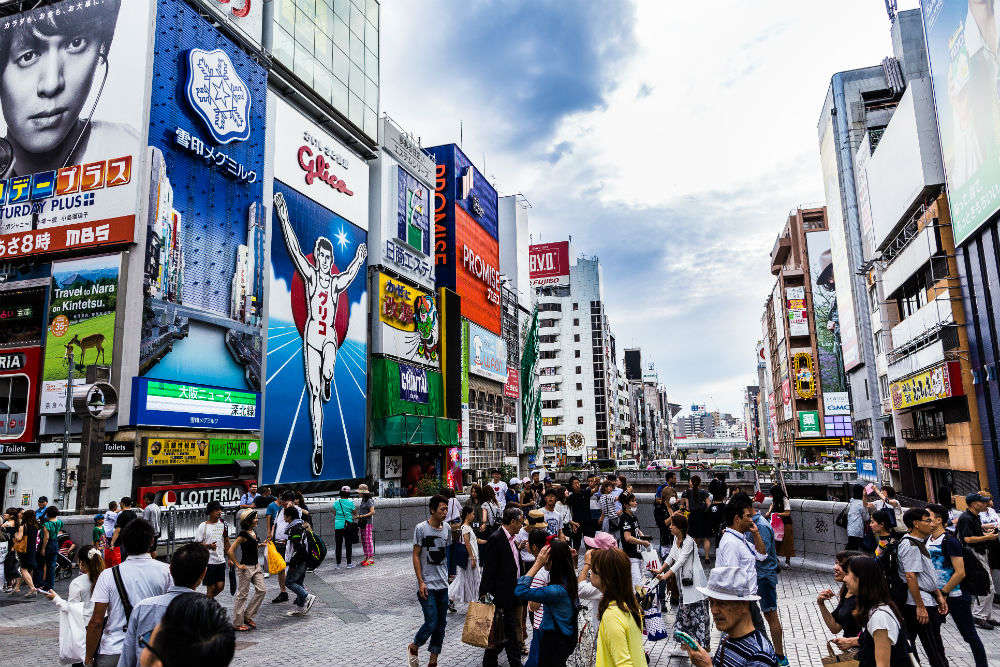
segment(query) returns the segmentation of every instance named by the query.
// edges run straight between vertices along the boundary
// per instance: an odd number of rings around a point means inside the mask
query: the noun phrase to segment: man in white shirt
[[[120,535],[120,539],[126,551],[132,555],[120,565],[104,570],[98,578],[91,597],[94,607],[94,612],[88,625],[85,662],[96,667],[116,667],[123,649],[128,623],[126,611],[126,601],[130,610],[144,599],[166,593],[172,584],[172,580],[168,565],[152,558],[149,553],[155,533],[149,523],[142,519],[134,519]],[[125,601],[116,583],[115,572],[119,574],[124,594]]]
[[[207,596],[213,598],[225,589],[226,565],[228,559],[229,543],[228,533],[226,524],[221,520],[222,508],[220,501],[210,501],[206,508],[208,519],[196,528],[194,539],[207,547],[209,551],[209,558],[207,570],[204,580]]]
[[[493,479],[487,484],[495,491],[497,502],[499,504],[501,511],[505,508],[507,500],[506,499],[506,493],[508,489],[507,483],[502,480],[500,471],[497,469],[491,469],[490,473]]]
[[[295,507],[301,518],[301,510],[294,504],[295,496],[293,492],[285,490],[281,495],[280,499],[276,501],[279,508],[278,513],[274,516],[273,533],[270,537],[273,541],[278,552],[287,560],[291,557],[290,548],[288,544],[288,527],[290,522],[285,519],[283,511],[285,507]],[[272,604],[287,602],[289,598],[286,588],[287,569],[280,572],[278,577],[280,590],[278,595],[272,600]]]
[[[720,539],[716,554],[715,567],[737,567],[745,572],[750,583],[749,595],[757,596],[757,562],[766,560],[768,555],[766,546],[753,519],[754,512],[750,498],[743,494],[737,494],[723,507],[723,519],[726,527]],[[750,607],[755,629],[766,633],[766,626],[758,603],[752,602]]]
[[[142,513],[142,518],[149,522],[153,529],[154,533],[154,540],[151,552],[155,555],[158,543],[158,539],[161,533],[161,509],[155,501],[155,495],[151,492],[147,492],[144,497],[145,504]]]

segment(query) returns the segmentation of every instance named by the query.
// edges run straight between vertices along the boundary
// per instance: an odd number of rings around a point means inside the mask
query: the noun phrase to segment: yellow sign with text
[[[209,464],[209,439],[179,439],[145,438],[145,465],[153,466],[164,465],[190,465]]]

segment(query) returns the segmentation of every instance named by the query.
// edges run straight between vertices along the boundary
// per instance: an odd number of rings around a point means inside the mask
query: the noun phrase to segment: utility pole
[[[73,386],[75,365],[72,345],[67,345],[68,373],[66,391],[63,440],[61,454],[61,464],[58,483],[58,507],[65,509],[67,496],[68,466],[68,450],[73,412]]]

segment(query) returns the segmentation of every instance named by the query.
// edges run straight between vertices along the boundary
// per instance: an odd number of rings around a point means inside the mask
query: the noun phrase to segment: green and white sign
[[[137,377],[133,379],[133,393],[131,422],[136,425],[180,426],[184,427],[247,430],[260,430],[259,392],[242,391],[211,386],[169,382]]]
[[[212,438],[209,442],[209,464],[218,464],[232,463],[238,460],[247,460],[258,461],[260,456],[260,440],[248,440],[234,439]]]
[[[798,411],[799,435],[803,437],[817,437],[821,435],[818,411]]]

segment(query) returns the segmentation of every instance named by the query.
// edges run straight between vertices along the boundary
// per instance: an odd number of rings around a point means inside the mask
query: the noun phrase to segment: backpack
[[[304,549],[306,569],[310,571],[315,570],[323,561],[327,554],[327,547],[321,538],[310,528],[306,524],[302,524],[302,544]]]
[[[899,577],[899,568],[898,553],[899,539],[890,538],[878,557],[877,561],[888,584],[891,599],[901,608],[906,604],[908,591],[907,584]]]
[[[965,577],[960,584],[962,592],[975,596],[981,596],[988,595],[990,591],[991,574],[989,573],[975,554],[969,547],[963,544],[962,548],[965,571]]]

